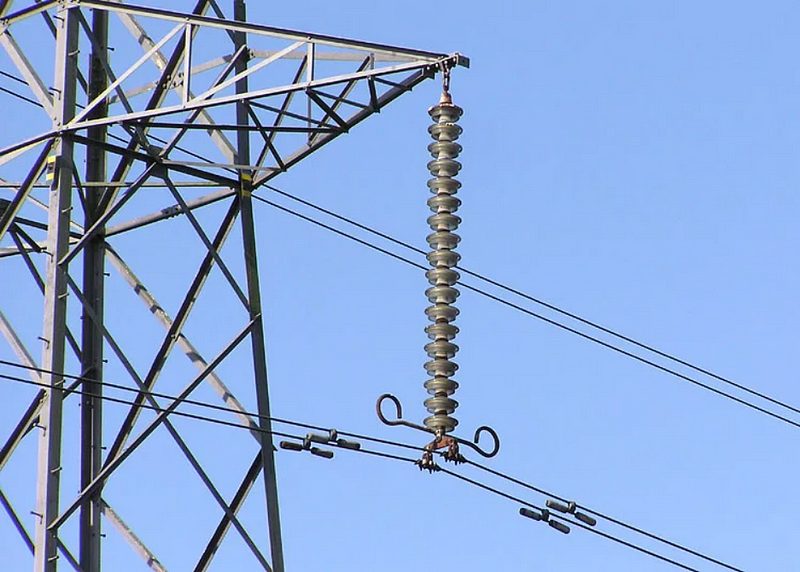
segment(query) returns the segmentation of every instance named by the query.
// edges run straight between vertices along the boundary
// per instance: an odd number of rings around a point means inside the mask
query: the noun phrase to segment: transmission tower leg
[[[258,409],[260,417],[262,453],[272,565],[274,572],[284,572],[284,566],[273,440],[271,435],[270,406],[267,375],[266,350],[261,303],[251,192],[253,172],[239,171],[241,214],[250,316],[254,323],[251,335]],[[237,134],[237,164],[250,165],[250,150],[249,131],[241,128]],[[246,101],[240,101],[236,105],[237,124],[247,126],[250,122]],[[244,0],[234,0],[234,20],[246,22],[246,9]],[[245,49],[234,67],[237,74],[246,70],[250,52]],[[235,50],[247,44],[247,38],[243,32],[235,32]],[[248,92],[248,79],[245,77],[236,82],[236,93]]]
[[[61,456],[63,377],[49,372],[63,372],[66,332],[67,280],[65,268],[61,268],[60,261],[68,250],[73,160],[73,142],[67,137],[57,137],[52,152],[54,156],[49,202],[43,336],[42,381],[47,385],[39,418],[40,431],[39,442],[34,560],[34,572],[55,572],[57,563],[58,531],[49,527],[58,518]],[[74,116],[78,47],[78,21],[76,12],[63,3],[58,8],[53,105],[53,124],[59,128]]]
[[[83,257],[83,293],[86,305],[82,320],[81,369],[83,377],[81,407],[81,468],[80,475],[81,489],[85,489],[95,478],[102,466],[102,391],[103,367],[103,332],[102,328],[104,300],[104,238],[102,230],[85,245]],[[79,530],[80,565],[83,572],[101,572],[101,504],[99,491],[81,506]],[[108,11],[94,10],[92,22],[93,48],[90,60],[88,90],[88,100],[92,101],[106,89],[108,81],[104,65],[107,61]],[[86,153],[86,181],[92,183],[106,180],[106,153],[100,145],[88,145]],[[84,191],[85,228],[91,228],[100,217],[104,188],[88,185]],[[107,138],[107,126],[97,126],[88,129],[88,138],[104,144]],[[90,119],[98,119],[107,116],[107,105],[103,101],[91,114]]]

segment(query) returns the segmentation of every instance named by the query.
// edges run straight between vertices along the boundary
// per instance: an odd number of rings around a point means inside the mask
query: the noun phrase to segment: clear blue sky
[[[470,56],[472,67],[453,72],[453,101],[464,108],[461,247],[463,265],[785,401],[800,405],[797,272],[800,91],[796,69],[800,7],[790,2],[443,2],[377,3],[353,0],[340,7],[329,2],[249,3],[253,22]],[[458,301],[460,435],[486,423],[498,430],[503,447],[490,466],[752,572],[798,569],[800,560],[794,545],[798,514],[796,446],[800,431],[466,291]],[[376,396],[388,390],[401,398],[411,421],[424,418],[425,279],[421,272],[259,204],[256,212],[273,412],[276,416],[423,445],[425,435],[381,425],[373,413]],[[392,461],[341,452],[331,461],[283,451],[276,453],[287,570],[406,570],[438,567],[454,570],[630,570],[656,572],[676,569],[577,529],[567,537],[517,515],[518,505],[449,478]],[[429,108],[439,100],[439,82],[427,82],[276,180],[274,185],[424,248]],[[216,524],[219,510],[164,432],[136,454],[107,489],[107,498],[171,572],[185,570]],[[112,242],[172,315],[203,251],[186,220],[176,219]],[[252,440],[242,432],[178,418],[175,423],[229,497],[255,454]],[[143,375],[163,332],[111,269],[107,311],[109,324]],[[241,325],[243,316],[219,273],[213,276],[186,331],[208,358]],[[35,357],[40,355],[41,299],[20,261],[0,260],[0,307],[20,331]],[[36,441],[29,437],[0,480],[29,527],[33,522]],[[34,388],[1,382],[0,438],[4,439],[34,394]],[[0,517],[0,570],[27,570],[30,557],[7,519]],[[105,561],[121,572],[146,569],[108,524]],[[12,141],[41,114],[20,101],[0,123],[0,147]],[[244,351],[220,372],[248,408],[255,408]],[[256,569],[242,542],[231,532],[216,569]],[[261,480],[242,515],[258,542],[266,546]],[[156,389],[176,393],[194,371],[177,352]],[[461,467],[461,472],[542,505],[545,498]],[[137,208],[172,205],[165,192],[149,191]],[[109,441],[124,409],[108,404]],[[79,436],[73,429],[65,433],[65,458],[74,455]],[[122,381],[125,373],[112,359],[106,377]],[[22,167],[0,168],[0,178],[19,179]],[[225,257],[241,271],[239,248],[232,245]],[[43,40],[37,56],[45,67],[51,46]],[[67,402],[67,421],[77,420],[77,402]],[[223,212],[212,206],[202,216],[213,223]],[[0,344],[0,359],[15,359],[8,346]],[[683,557],[700,570],[720,569]],[[14,71],[3,51],[0,70]],[[204,388],[197,396],[213,401],[216,395]],[[78,487],[69,480],[62,501]]]

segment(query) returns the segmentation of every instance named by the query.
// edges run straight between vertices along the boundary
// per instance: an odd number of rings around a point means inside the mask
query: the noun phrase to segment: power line
[[[493,279],[485,275],[457,265],[458,270],[464,274],[471,276],[529,301],[577,321],[671,361],[708,376],[738,389],[796,413],[800,414],[800,409],[720,375],[644,343],[569,311]],[[401,240],[306,200],[268,184],[263,184],[264,187],[291,200],[344,222],[421,255],[426,255],[425,251]]]
[[[583,529],[607,539],[637,551],[671,564],[679,568],[693,572],[701,572],[696,569],[650,550],[578,522],[551,513],[550,517],[559,519],[572,525],[575,525]],[[499,496],[541,511],[546,510],[529,502],[504,492],[485,484],[444,468],[439,467],[438,472],[442,472],[453,477]]]
[[[578,503],[575,503],[576,507],[603,519],[622,527],[692,555],[736,572],[745,572],[742,570],[732,566],[721,561],[669,540],[617,519]],[[465,463],[498,477],[541,494],[561,501],[565,503],[571,502],[565,498],[530,484],[476,462],[467,459]]]
[[[473,277],[553,311],[678,364],[793,412],[800,414],[800,408],[796,407],[682,359],[606,327],[595,322],[514,288],[475,271],[459,266],[458,270],[465,274]],[[562,329],[613,350],[626,356],[656,368],[732,400],[800,428],[800,424],[731,395],[720,391],[693,379],[579,331],[506,301],[470,285],[460,282],[464,288],[509,306]],[[401,240],[268,184],[263,184],[265,188],[292,200],[419,254],[425,255],[425,251]],[[352,236],[262,198],[255,195],[255,198],[279,209],[335,232],[426,271],[425,266],[414,263],[407,259]],[[212,163],[210,159],[176,145],[176,149],[202,161]],[[2,91],[42,108],[40,103],[4,88],[0,87]],[[2,75],[23,84],[28,85],[24,80],[6,72],[0,71]],[[167,141],[151,134],[147,136],[166,145]],[[109,134],[110,138],[120,141],[127,141],[113,134]]]
[[[177,401],[177,397],[173,395],[141,389],[120,384],[64,373],[60,373],[45,369],[0,359],[0,365],[17,368],[100,385],[108,388],[137,393],[147,397],[166,399],[172,401]],[[255,412],[235,409],[222,405],[186,398],[179,401],[185,404],[227,413],[237,413],[249,417],[316,431],[328,432],[330,428],[280,418],[272,416],[265,416]],[[341,435],[393,446],[421,451],[425,448],[349,432],[339,431]],[[78,390],[74,388],[64,388],[63,392],[97,397],[118,403],[134,405],[133,402],[95,393]],[[46,388],[51,388],[48,384],[14,376],[0,374],[0,378]],[[227,422],[223,424],[247,428],[254,428],[242,424]],[[191,415],[195,419],[201,419],[201,416]]]
[[[600,512],[576,503],[582,509],[607,521],[694,556],[736,572],[745,572],[740,569]],[[174,402],[178,400],[177,396],[151,391],[146,391],[110,382],[95,380],[68,374],[57,374],[48,370],[0,359],[0,364],[27,370],[58,375],[64,378],[93,382],[109,388],[141,393],[146,396],[162,398]],[[182,403],[232,413],[239,413],[250,417],[317,431],[330,432],[330,428],[274,417],[269,417],[246,411],[238,411],[224,406],[186,398],[179,401]],[[174,410],[169,414],[241,429],[248,429],[261,433],[302,441],[303,437],[286,433],[200,415]],[[569,502],[566,498],[465,458],[465,463],[498,477],[548,497],[557,499],[565,503]],[[425,448],[400,442],[344,431],[336,431],[341,435],[385,445],[424,452]],[[526,505],[541,511],[540,507],[459,474],[439,467],[441,471],[506,498]],[[93,396],[118,404],[133,405],[158,412],[164,412],[163,408],[108,396],[72,388],[71,393]],[[414,463],[417,464],[416,460],[383,452],[360,449],[366,454]],[[49,388],[48,384],[14,376],[0,374],[0,378],[40,387]],[[553,516],[627,545],[627,542],[560,516],[553,514]],[[631,547],[646,553],[651,552],[631,544]],[[339,446],[334,442],[328,442],[327,446]],[[672,561],[654,553],[655,557]]]
[[[542,321],[614,351],[620,354],[645,364],[740,404],[784,422],[800,429],[800,423],[795,421],[700,381],[605,341],[514,303],[504,299],[478,287],[459,281],[460,285],[464,288]],[[315,219],[259,196],[253,194],[253,198],[286,213],[311,223],[324,229],[349,239],[376,251],[424,271],[427,267],[401,255],[390,251],[346,232],[321,222]],[[769,398],[773,401],[788,409],[795,411],[793,407]],[[756,391],[750,392],[759,395]]]

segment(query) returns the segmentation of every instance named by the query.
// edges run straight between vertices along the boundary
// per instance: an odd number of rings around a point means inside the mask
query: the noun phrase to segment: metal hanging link
[[[431,359],[424,366],[430,378],[423,384],[431,396],[423,403],[430,414],[423,423],[439,438],[456,428],[458,422],[452,415],[458,406],[458,402],[451,398],[459,384],[451,378],[459,367],[453,360],[459,348],[453,342],[459,330],[453,323],[460,311],[453,305],[459,295],[456,285],[460,277],[455,269],[461,257],[455,250],[461,239],[455,232],[462,220],[454,214],[462,203],[455,195],[462,184],[455,178],[462,166],[456,159],[463,148],[456,141],[463,131],[457,124],[464,110],[453,104],[450,93],[446,91],[442,93],[439,104],[428,110],[434,123],[427,129],[434,141],[427,147],[433,158],[427,166],[433,178],[428,181],[428,187],[434,196],[428,199],[427,203],[433,213],[426,221],[434,232],[427,237],[427,241],[432,250],[427,254],[427,259],[432,268],[425,273],[431,287],[426,290],[426,295],[432,304],[425,311],[431,323],[424,329],[432,341],[425,345],[425,350]],[[449,82],[445,73],[445,88]]]

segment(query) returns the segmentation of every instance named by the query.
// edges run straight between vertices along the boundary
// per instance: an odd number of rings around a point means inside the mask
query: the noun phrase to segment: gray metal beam
[[[45,290],[42,370],[42,382],[47,385],[39,417],[40,428],[36,510],[34,572],[56,572],[58,555],[58,531],[50,527],[59,515],[60,478],[61,470],[62,406],[64,378],[56,372],[63,372],[66,333],[67,287],[59,262],[68,249],[71,212],[73,143],[69,138],[61,137],[55,141],[53,152],[56,158],[55,169],[49,200],[46,286]],[[55,86],[56,93],[54,127],[66,124],[74,117],[76,100],[78,40],[79,32],[77,14],[64,3],[58,7],[58,22],[55,63]]]
[[[287,93],[319,88],[346,83],[351,81],[415,71],[457,60],[457,55],[447,56],[433,65],[424,60],[394,65],[390,67],[328,77],[298,84],[288,85],[251,91],[245,93],[219,97],[210,96],[206,99],[196,98],[186,104],[175,105],[146,110],[130,114],[114,115],[105,119],[95,120],[76,120],[62,128],[59,132],[74,132],[94,125],[127,122],[143,119],[148,119],[200,109],[207,109],[224,105],[235,104],[240,101],[257,99],[283,95]]]
[[[250,317],[253,322],[251,341],[259,418],[259,425],[263,431],[261,450],[272,565],[275,572],[285,572],[273,441],[266,358],[266,345],[263,321],[252,200],[252,171],[240,171],[238,192],[241,208],[242,233]],[[237,163],[250,165],[250,131],[240,130],[237,134]],[[237,96],[248,92],[248,58],[240,57],[236,62],[237,79],[235,83]],[[249,115],[246,101],[242,99],[236,103],[236,114],[237,124],[245,126],[249,124]],[[234,0],[234,21],[246,22],[246,9],[244,0]],[[246,30],[234,30],[234,39],[236,48],[247,45]]]
[[[3,491],[0,488],[0,504],[3,506],[12,522],[19,533],[23,541],[29,549],[32,554],[34,553],[34,546],[33,541]]]
[[[231,520],[227,514],[224,515],[219,523],[194,569],[194,572],[206,572],[226,535],[231,525]],[[263,458],[259,451],[236,492],[230,504],[230,509],[234,515],[238,514],[263,467]]]
[[[32,189],[35,182],[39,177],[45,166],[46,160],[53,146],[53,141],[49,141],[43,148],[11,202],[0,216],[0,241],[11,225]]]
[[[136,535],[117,513],[108,504],[102,497],[99,501],[101,512],[106,518],[135,551],[145,562],[148,567],[155,572],[168,572],[155,556]]]
[[[54,102],[45,85],[34,69],[10,32],[7,29],[0,32],[0,42],[19,71],[25,80],[32,92],[51,119],[55,119]]]
[[[181,208],[181,210],[190,222],[193,228],[225,277],[245,309],[249,311],[249,305],[248,300],[238,283],[219,253],[186,203],[179,191],[172,183],[168,176],[164,176],[164,181]]]
[[[223,349],[209,364],[207,368],[191,381],[164,410],[160,411],[153,421],[144,428],[130,444],[116,456],[108,460],[94,480],[80,492],[77,498],[49,525],[48,529],[54,532],[81,506],[86,499],[102,488],[106,481],[117,468],[161,425],[222,361],[228,357],[251,332],[254,322],[249,322]]]
[[[133,271],[111,247],[107,245],[106,254],[110,262],[130,286],[149,311],[168,332],[172,326],[172,320],[150,291],[141,281]],[[212,372],[207,378],[208,382],[220,397],[225,405],[237,416],[244,426],[249,427],[251,434],[259,444],[263,435],[258,431],[258,426],[232,392],[216,374]],[[177,344],[199,371],[205,369],[207,362],[200,353],[183,333],[179,333],[177,339]]]
[[[163,102],[170,88],[171,82],[182,60],[185,50],[185,37],[180,37],[169,59],[161,70],[161,75],[158,81],[158,86],[148,101],[145,109],[153,109],[159,107]],[[125,179],[133,163],[133,157],[124,155],[117,166],[111,180],[117,182]],[[105,209],[115,200],[117,189],[113,186],[106,189],[103,205]],[[197,0],[192,12],[194,14],[204,14],[209,5],[208,0]],[[139,146],[137,141],[131,141],[127,146],[127,151],[132,152],[138,150]],[[142,28],[142,41],[149,40],[150,44],[154,45]],[[148,128],[144,125],[143,129],[146,134]],[[153,54],[160,54],[157,50]]]
[[[159,349],[152,363],[144,382],[146,390],[150,391],[155,383],[185,323],[214,264],[214,258],[209,252],[201,263],[193,281],[187,292],[171,327],[165,336]],[[144,399],[144,395],[139,393],[121,426],[117,436],[108,452],[106,466],[112,462],[123,453],[123,448],[127,439],[131,432],[140,412],[140,406]],[[213,243],[217,251],[221,248],[232,228],[239,211],[238,201],[234,201],[228,211],[220,226]]]
[[[133,15],[126,13],[118,13],[119,18],[132,35],[145,50],[149,50],[154,44],[151,38]],[[234,149],[232,144],[222,132],[214,129],[208,129],[208,133],[227,160],[232,161]],[[159,49],[152,54],[152,59],[159,69],[163,71],[169,66],[169,61]],[[197,121],[213,127],[214,121],[208,112],[200,110],[197,117]],[[183,99],[191,96],[191,91],[185,88],[185,84],[177,83],[175,88]],[[151,89],[155,89],[159,84],[154,82]],[[197,32],[193,31],[190,35],[190,38]],[[186,46],[186,38],[184,38],[184,50]]]
[[[199,477],[227,516],[231,519],[233,524],[241,534],[245,542],[265,569],[269,571],[269,566],[258,548],[246,530],[236,518],[209,477],[169,419],[165,418],[163,423],[166,429]],[[67,277],[70,288],[83,306],[87,321],[91,321],[108,343],[130,376],[139,388],[140,393],[155,411],[160,411],[164,410],[153,395],[146,389],[144,383],[114,338],[101,322],[102,316],[98,316],[93,310],[89,301],[82,294],[79,287],[71,278]],[[89,502],[93,497],[87,495],[85,503]],[[84,484],[82,482],[82,487],[87,487],[91,482]],[[95,475],[99,473],[99,468]],[[95,496],[99,494],[95,491]]]
[[[103,329],[105,280],[104,275],[104,225],[101,221],[102,188],[94,188],[86,190],[83,202],[84,212],[84,228],[94,229],[94,233],[85,244],[83,251],[83,311],[82,315],[81,368],[82,383],[81,408],[80,488],[85,488],[95,478],[102,466],[103,430]],[[108,63],[108,12],[93,11],[91,28],[81,13],[77,11],[79,21],[92,45],[87,96],[90,102],[106,91],[110,80],[116,79]],[[102,520],[99,494],[87,500],[80,509],[79,528],[79,561],[84,572],[101,572]],[[106,152],[102,147],[93,145],[86,148],[86,182],[104,181],[106,177]],[[102,142],[107,140],[107,126],[98,126],[88,130],[87,137]],[[91,118],[102,118],[108,114],[108,103],[104,100],[89,113]],[[123,104],[130,106],[123,97]]]
[[[156,18],[171,21],[188,23],[235,32],[239,32],[297,41],[311,42],[331,47],[366,51],[388,56],[404,57],[408,59],[419,59],[434,63],[448,55],[446,54],[349,39],[326,35],[267,26],[240,21],[193,15],[156,8],[117,3],[101,0],[82,0],[81,5],[115,12]],[[468,59],[459,55],[458,65],[468,67]]]

